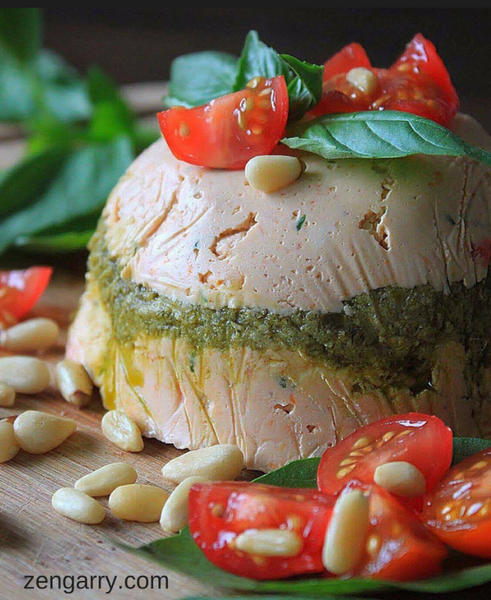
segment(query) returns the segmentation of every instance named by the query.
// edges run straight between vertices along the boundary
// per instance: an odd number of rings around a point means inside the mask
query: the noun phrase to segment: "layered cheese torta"
[[[133,163],[110,196],[91,244],[87,287],[69,337],[67,356],[84,364],[98,384],[106,407],[125,410],[147,435],[182,448],[197,448],[220,443],[235,443],[243,450],[248,467],[267,471],[299,457],[316,456],[360,426],[393,413],[414,411],[437,414],[459,435],[491,435],[491,359],[488,348],[491,336],[491,283],[488,272],[491,249],[491,177],[487,168],[469,158],[417,155],[394,159],[325,159],[310,153],[298,153],[307,168],[291,186],[267,195],[248,184],[242,170],[212,170],[175,159],[164,140],[156,142]],[[482,147],[491,146],[491,140],[473,119],[459,114],[449,126],[469,142]]]

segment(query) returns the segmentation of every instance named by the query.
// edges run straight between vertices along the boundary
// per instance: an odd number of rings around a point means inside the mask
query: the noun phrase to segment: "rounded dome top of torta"
[[[134,162],[112,193],[103,214],[106,229],[105,242],[112,257],[118,259],[124,277],[177,301],[206,305],[211,308],[246,306],[264,308],[286,314],[298,309],[326,312],[342,310],[342,302],[365,292],[387,286],[413,287],[426,284],[444,292],[452,282],[463,281],[469,288],[486,276],[487,263],[479,249],[491,236],[490,208],[491,188],[489,172],[483,166],[467,158],[417,156],[391,160],[327,160],[311,154],[301,154],[308,168],[298,181],[287,188],[267,195],[247,185],[243,171],[207,170],[175,160],[164,140],[158,141]],[[469,142],[482,146],[491,146],[491,140],[475,120],[460,114],[452,127]]]

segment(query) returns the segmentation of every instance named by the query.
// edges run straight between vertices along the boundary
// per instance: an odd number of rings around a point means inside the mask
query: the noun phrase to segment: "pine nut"
[[[66,359],[59,362],[56,367],[56,375],[57,385],[61,394],[66,401],[80,408],[87,405],[91,400],[93,389],[93,383],[84,367],[79,363]]]
[[[336,575],[345,575],[354,569],[363,557],[370,522],[369,517],[369,499],[359,490],[353,490],[342,494],[336,501],[331,519],[327,528],[323,551],[323,564],[328,571]]]
[[[177,485],[189,477],[198,475],[206,478],[211,481],[219,481],[234,480],[240,473],[244,465],[244,456],[237,446],[226,444],[222,444],[191,451],[168,462],[162,469],[162,474],[165,479]]]
[[[45,362],[37,358],[24,356],[0,357],[0,381],[11,386],[17,393],[34,394],[41,392],[49,385],[50,379],[50,374],[47,366]]]
[[[140,430],[134,421],[122,411],[116,410],[111,410],[105,414],[101,422],[101,425],[104,436],[116,446],[128,452],[139,452],[143,450],[144,444]]]
[[[137,478],[137,474],[134,468],[130,465],[126,463],[112,463],[94,471],[81,478],[75,483],[74,488],[90,496],[108,496],[117,488],[123,485],[132,484],[136,482]]]
[[[169,496],[163,489],[150,485],[133,484],[120,486],[111,493],[108,504],[113,515],[121,519],[125,520],[149,523],[159,521],[164,506]]]
[[[163,530],[167,532],[177,533],[187,525],[189,516],[188,507],[189,494],[191,486],[197,483],[205,483],[210,481],[204,477],[197,476],[187,478],[177,486],[169,497],[162,511],[160,519],[160,524]]]
[[[0,382],[0,407],[12,407],[15,402],[16,394],[14,389],[6,383]]]
[[[303,545],[302,538],[296,533],[290,530],[272,529],[265,529],[263,530],[250,530],[238,535],[235,541],[235,548],[246,553],[262,556],[291,557],[295,557],[302,551]]]
[[[100,524],[104,519],[106,514],[104,507],[95,500],[83,492],[70,488],[66,487],[60,489],[55,492],[52,498],[52,505],[55,510],[62,515],[80,523],[89,524]]]
[[[249,160],[245,167],[245,178],[249,185],[258,190],[268,193],[275,192],[288,186],[298,179],[301,175],[303,171],[303,164],[297,157],[277,155],[266,155],[262,156],[257,156]]]
[[[4,421],[0,421],[0,463],[7,462],[16,456],[20,449],[19,445],[15,438],[14,429],[13,424],[6,420]]]
[[[33,352],[47,349],[53,346],[59,337],[60,330],[58,325],[54,320],[46,318],[35,318],[20,323],[14,326],[0,332],[0,347],[13,352]]]
[[[32,454],[43,454],[55,448],[65,441],[76,429],[76,424],[73,420],[62,418],[49,414],[37,411],[30,410],[23,413],[16,418],[14,425],[15,437],[22,449]]]
[[[402,461],[396,461],[381,465],[374,471],[374,481],[389,492],[404,497],[415,497],[420,496],[426,493],[426,481],[424,476],[419,469],[410,463]]]
[[[377,86],[377,79],[374,73],[368,69],[363,67],[357,67],[352,69],[347,73],[346,78],[348,82],[361,91],[368,94],[372,94],[375,90]]]

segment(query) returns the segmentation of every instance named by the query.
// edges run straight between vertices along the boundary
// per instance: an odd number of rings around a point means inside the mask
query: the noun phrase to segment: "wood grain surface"
[[[115,540],[137,546],[165,536],[158,524],[142,524],[119,521],[109,514],[100,526],[78,524],[56,513],[51,506],[51,496],[59,487],[72,486],[78,478],[101,466],[117,461],[127,461],[138,471],[138,482],[166,487],[160,472],[162,464],[181,453],[173,447],[151,440],[146,440],[144,452],[136,454],[126,453],[111,445],[100,433],[100,420],[104,411],[97,397],[87,409],[79,410],[65,402],[53,388],[37,396],[19,396],[14,407],[10,409],[0,408],[0,418],[18,414],[27,409],[35,409],[72,418],[77,422],[77,432],[58,448],[44,455],[34,456],[21,451],[13,461],[0,465],[0,600],[21,600],[65,598],[98,600],[102,598],[133,599],[175,599],[195,595],[213,595],[216,590],[123,551],[115,546]],[[83,286],[83,279],[61,274],[51,284],[36,314],[54,317],[65,328],[76,305]],[[93,589],[75,590],[71,595],[62,589],[24,589],[30,577],[68,576],[93,578]],[[151,585],[151,576],[168,576],[168,590],[162,578],[160,590],[155,578],[153,590],[138,591],[124,588],[127,576],[140,578],[141,585]],[[54,364],[63,353],[63,343],[45,358]],[[99,576],[117,577],[116,585],[110,594],[107,579],[97,580]],[[135,585],[136,580],[128,579],[129,585]],[[40,579],[41,587],[50,583]],[[70,578],[64,582],[70,588]],[[59,581],[52,580],[56,588]]]

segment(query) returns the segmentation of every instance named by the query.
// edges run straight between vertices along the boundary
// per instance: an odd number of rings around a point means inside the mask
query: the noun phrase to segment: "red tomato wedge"
[[[395,415],[368,425],[352,434],[324,453],[319,466],[318,475],[318,487],[324,492],[330,494],[338,494],[352,479],[367,484],[373,483],[374,473],[377,467],[388,462],[402,461],[409,462],[420,470],[426,478],[426,490],[432,490],[437,483],[450,467],[453,449],[453,433],[438,417],[417,413],[410,413],[405,415]],[[414,506],[412,499],[402,498],[401,500]]]
[[[244,90],[215,99],[205,106],[192,108],[175,107],[157,114],[161,130],[172,152],[177,159],[196,165],[213,168],[236,169],[243,168],[250,158],[258,155],[270,154],[283,136],[287,122],[289,105],[286,83],[283,75],[269,79],[256,77],[249,82]]]
[[[258,484],[238,482],[196,484],[191,488],[189,500],[190,529],[194,540],[212,563],[231,573],[259,580],[268,579],[279,579],[306,573],[319,573],[323,571],[322,552],[326,528],[335,500],[315,490],[282,488]],[[247,532],[272,529],[290,530],[298,537],[299,545],[293,556],[269,556],[244,552],[236,547],[238,536]]]
[[[423,526],[418,517],[411,511],[404,507],[389,494],[377,486],[364,486],[354,483],[347,487],[346,490],[363,488],[369,493],[370,519],[370,527],[367,537],[365,554],[359,566],[347,577],[365,577],[384,580],[407,581],[428,577],[439,573],[443,559],[448,555],[443,543]]]
[[[351,43],[343,48],[343,49],[327,60],[324,66],[324,72],[323,76],[324,80],[328,80],[337,75],[342,74],[344,75],[353,68],[360,67],[364,67],[368,69],[373,68],[364,48],[359,43]]]
[[[453,548],[469,554],[485,558],[491,558],[491,448],[461,462],[452,468],[440,482],[428,497],[422,517],[424,521],[440,539]]]
[[[15,322],[23,317],[31,310],[46,288],[49,282],[52,272],[52,268],[48,267],[39,266],[29,268],[25,270],[0,271],[0,320],[2,320],[7,324]]]
[[[396,110],[413,113],[435,121],[446,126],[458,111],[459,100],[447,70],[432,43],[419,33],[415,36],[399,59],[388,69],[373,69],[363,48],[356,44],[351,44],[325,63],[323,98],[311,113],[318,115],[340,112],[348,112],[372,110]],[[349,72],[355,67],[362,67],[369,71],[369,85],[355,83]]]

